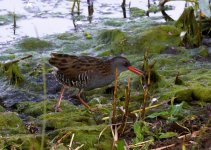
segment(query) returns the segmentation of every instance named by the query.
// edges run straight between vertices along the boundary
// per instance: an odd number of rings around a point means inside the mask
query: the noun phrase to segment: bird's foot
[[[55,112],[61,112],[62,110],[60,106],[61,105],[55,105],[54,108]]]

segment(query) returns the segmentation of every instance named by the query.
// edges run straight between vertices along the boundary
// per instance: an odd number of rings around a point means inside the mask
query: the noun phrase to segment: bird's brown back
[[[58,69],[57,74],[60,74],[69,80],[74,82],[79,80],[81,75],[82,75],[86,74],[90,76],[95,74],[99,74],[103,76],[107,76],[111,72],[111,68],[110,65],[107,65],[111,62],[109,61],[107,61],[93,57],[87,56],[77,56],[73,55],[63,54],[52,53],[51,56],[50,60],[49,58],[49,63],[54,66]]]

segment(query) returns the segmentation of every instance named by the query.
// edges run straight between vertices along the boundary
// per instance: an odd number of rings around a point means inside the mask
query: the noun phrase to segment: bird
[[[77,95],[76,95],[81,103],[87,108],[91,110],[90,106],[81,98],[81,94],[83,91],[87,91],[102,87],[108,85],[114,81],[115,79],[116,71],[116,67],[118,71],[118,75],[123,72],[127,70],[129,70],[137,74],[138,75],[143,75],[143,71],[140,70],[132,66],[130,62],[125,57],[119,56],[114,57],[110,59],[101,58],[89,56],[79,56],[66,54],[52,53],[51,52],[51,56],[49,60],[49,63],[56,68],[54,74],[56,78],[63,86],[61,93],[57,102],[54,108],[56,112],[62,111],[61,110],[60,106],[64,91],[66,88],[73,87],[79,89],[79,91]]]

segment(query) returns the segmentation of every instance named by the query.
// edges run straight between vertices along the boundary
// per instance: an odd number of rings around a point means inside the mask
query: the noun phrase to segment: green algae
[[[154,12],[155,13],[159,11],[160,11],[160,9],[158,5],[154,4],[150,5],[148,12],[149,11],[150,12]]]
[[[16,57],[16,55],[14,54],[6,54],[2,53],[0,56],[0,60],[2,61],[6,61],[15,59]]]
[[[84,34],[85,38],[89,40],[92,39],[92,35],[88,32],[85,32]]]
[[[27,39],[23,39],[19,44],[19,45],[22,49],[29,50],[35,50],[48,48],[52,46],[52,44],[50,42],[36,38],[25,38]]]
[[[142,51],[145,49],[146,49],[150,52],[148,53],[160,53],[166,49],[167,48],[173,46],[179,46],[181,40],[180,39],[180,29],[176,28],[175,26],[169,25],[163,25],[159,26],[153,27],[148,30],[145,31],[138,36],[136,42],[134,43],[134,47],[136,50],[137,51]]]
[[[27,133],[26,129],[21,118],[19,118],[18,114],[13,112],[0,112],[0,131],[1,129],[0,133],[1,135],[14,134],[23,134]]]
[[[0,16],[0,27],[2,25],[6,25],[10,23],[14,22],[14,14],[15,16],[16,21],[17,20],[23,17],[23,16],[15,14],[16,13],[7,13],[9,14],[1,15]]]
[[[0,15],[0,25],[4,25],[9,23],[13,21],[12,20],[11,16],[5,15]]]
[[[77,40],[79,37],[76,35],[72,33],[64,33],[57,35],[57,38],[60,40],[66,40],[70,41]]]
[[[126,37],[125,33],[118,29],[115,29],[111,30],[106,30],[102,31],[98,37],[100,43],[110,44],[117,43],[118,43],[125,39]]]
[[[105,30],[101,32],[97,38],[98,39],[98,43],[101,44],[105,44],[107,45],[103,48],[109,47],[110,50],[112,54],[118,54],[123,52],[127,50],[125,49],[128,49],[126,38],[126,33],[125,33],[118,29],[114,29],[110,30]],[[99,54],[102,56],[109,55],[107,54]]]
[[[137,35],[138,36],[143,32],[147,30],[145,29],[149,30],[147,29],[154,27],[152,26],[157,26],[161,24],[159,23],[157,23],[152,20],[148,18],[139,18],[135,20],[132,20],[129,22],[123,24],[123,31],[124,31],[128,34],[130,38],[135,39],[137,39]],[[129,38],[128,40],[130,40]]]
[[[170,5],[165,5],[164,8],[164,10],[173,10],[174,8],[174,6]]]
[[[145,16],[145,10],[135,7],[131,7],[130,9],[130,13],[132,17],[140,17]]]
[[[21,72],[20,71],[19,67],[17,63],[7,63],[3,64],[0,64],[0,68],[1,68],[3,73],[7,78],[8,79],[10,84],[16,85],[20,85],[24,80],[24,78]]]
[[[105,44],[98,44],[100,45],[96,45],[94,48],[95,51],[98,51],[102,49],[107,45]]]
[[[123,22],[113,19],[111,19],[106,21],[105,20],[104,25],[110,26],[119,27],[123,25]]]
[[[80,51],[82,53],[86,53],[87,50],[91,48],[89,47],[92,47],[92,40],[84,40],[84,37],[81,37],[80,39],[72,41],[68,41],[66,44],[66,42],[62,44],[62,48],[60,52],[65,53],[76,52]]]
[[[156,13],[160,11],[160,9],[159,5],[155,4],[151,4],[148,10],[149,12],[153,12]],[[173,6],[169,5],[165,5],[163,9],[164,10],[172,10],[173,8]]]

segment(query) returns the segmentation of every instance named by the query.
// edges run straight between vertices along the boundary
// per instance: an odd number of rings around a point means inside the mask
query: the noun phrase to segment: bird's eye
[[[127,66],[125,67],[129,66],[129,63],[128,62],[124,62],[124,66]]]

